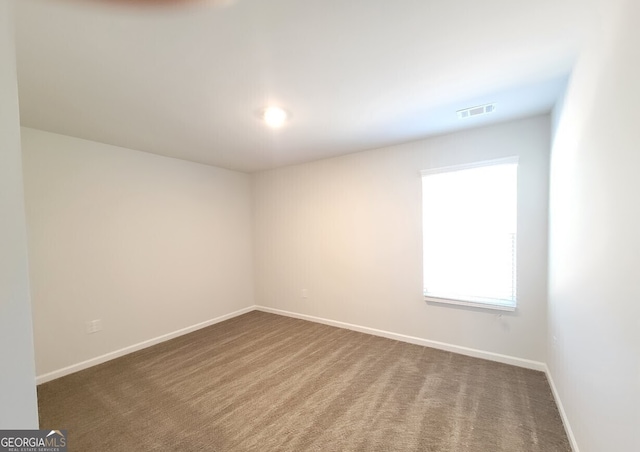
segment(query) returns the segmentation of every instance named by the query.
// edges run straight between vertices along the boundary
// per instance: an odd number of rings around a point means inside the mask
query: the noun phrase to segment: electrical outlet
[[[308,289],[302,289],[301,292],[301,297],[306,299],[307,297],[308,299]]]
[[[91,334],[96,333],[102,330],[102,326],[101,319],[97,319],[90,321],[86,322],[86,328],[87,334]]]

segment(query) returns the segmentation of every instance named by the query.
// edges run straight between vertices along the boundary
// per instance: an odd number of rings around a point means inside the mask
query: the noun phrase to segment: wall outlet
[[[98,332],[102,330],[102,326],[101,319],[97,319],[90,321],[86,322],[86,328],[87,334],[92,334]]]
[[[301,292],[301,297],[305,299],[308,298],[308,289],[302,289]]]

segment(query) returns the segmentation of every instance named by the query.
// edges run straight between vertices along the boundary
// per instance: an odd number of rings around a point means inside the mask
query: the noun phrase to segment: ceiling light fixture
[[[278,107],[266,107],[261,112],[261,117],[269,127],[274,128],[279,128],[283,126],[290,117],[289,113],[283,109]]]

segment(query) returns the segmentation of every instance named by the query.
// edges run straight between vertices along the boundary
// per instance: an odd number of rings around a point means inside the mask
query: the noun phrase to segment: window
[[[422,171],[423,199],[423,269],[424,295],[427,300],[432,301],[509,310],[514,310],[516,305],[517,157],[452,167],[439,168]]]

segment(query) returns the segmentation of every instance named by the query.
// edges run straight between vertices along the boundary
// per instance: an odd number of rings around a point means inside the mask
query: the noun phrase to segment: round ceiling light
[[[283,126],[290,117],[289,113],[283,109],[279,107],[268,107],[263,109],[261,113],[261,117],[268,126],[272,128],[279,128]]]

